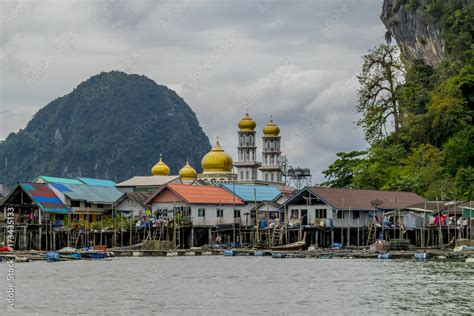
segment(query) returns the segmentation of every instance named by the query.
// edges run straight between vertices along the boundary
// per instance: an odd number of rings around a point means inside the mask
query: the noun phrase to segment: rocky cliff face
[[[445,53],[445,46],[441,36],[441,24],[431,19],[427,19],[423,12],[422,8],[429,4],[429,0],[408,1],[404,0],[384,0],[381,18],[387,29],[395,39],[402,52],[404,58],[411,60],[420,59],[426,63],[434,67],[438,66]]]

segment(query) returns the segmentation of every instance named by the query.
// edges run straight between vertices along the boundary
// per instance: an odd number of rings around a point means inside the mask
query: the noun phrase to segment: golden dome
[[[239,121],[238,126],[241,132],[242,131],[253,131],[256,127],[256,122],[250,117],[248,113],[246,113],[244,118]]]
[[[272,119],[271,119],[263,129],[263,132],[265,136],[278,136],[280,132],[280,128],[274,123]]]
[[[203,171],[203,174],[216,173],[230,173],[232,169],[233,163],[231,156],[226,153],[220,146],[219,140],[215,145],[203,158],[201,163]]]
[[[166,176],[170,174],[170,169],[162,160],[162,156],[160,153],[160,158],[159,162],[152,167],[151,171],[154,176]]]
[[[197,175],[197,173],[195,169],[187,162],[185,166],[179,171],[179,175],[182,180],[192,180],[196,179]]]

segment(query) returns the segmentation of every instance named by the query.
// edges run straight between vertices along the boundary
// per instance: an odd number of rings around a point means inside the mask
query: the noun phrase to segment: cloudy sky
[[[158,83],[168,86],[182,96],[196,113],[203,129],[213,142],[218,135],[225,150],[236,157],[236,125],[247,109],[257,122],[258,134],[271,116],[281,128],[283,150],[291,165],[311,168],[314,182],[323,181],[321,173],[335,158],[336,152],[366,148],[361,130],[353,126],[358,117],[354,110],[357,87],[354,76],[360,70],[361,56],[383,40],[384,28],[380,20],[381,0],[297,0],[211,1],[199,0],[153,1],[91,0],[64,1],[2,0],[1,61],[0,140],[24,127],[36,112],[51,101],[70,92],[81,82],[102,71],[121,70],[130,73],[144,74]]]

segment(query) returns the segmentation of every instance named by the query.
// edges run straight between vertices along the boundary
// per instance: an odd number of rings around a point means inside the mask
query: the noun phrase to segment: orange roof
[[[180,196],[189,204],[231,204],[242,205],[245,203],[236,196],[232,194],[226,190],[220,187],[207,186],[203,186],[180,184],[169,184],[165,186]]]

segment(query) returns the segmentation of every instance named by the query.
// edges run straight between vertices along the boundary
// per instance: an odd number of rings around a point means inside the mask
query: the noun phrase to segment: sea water
[[[270,315],[337,314],[397,314],[430,313],[469,314],[474,312],[474,264],[458,261],[378,260],[346,259],[273,259],[269,257],[247,257],[198,256],[194,257],[140,257],[118,258],[108,261],[33,262],[17,264],[15,268],[15,314],[61,315],[67,314],[136,315],[164,314],[177,315],[204,315],[265,314]],[[6,315],[6,275],[8,267],[4,262],[0,267],[1,315]]]

